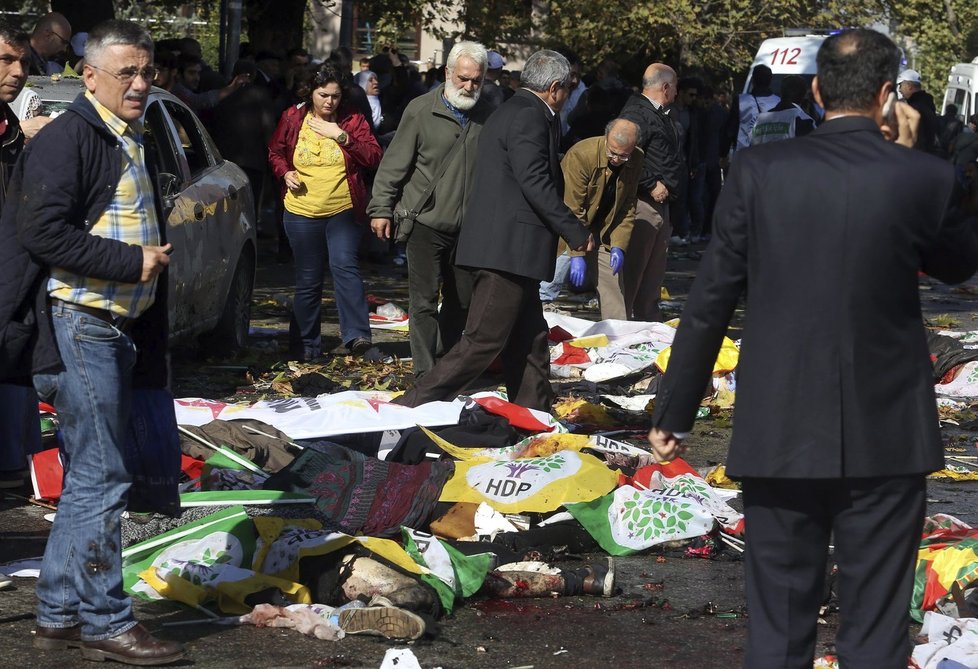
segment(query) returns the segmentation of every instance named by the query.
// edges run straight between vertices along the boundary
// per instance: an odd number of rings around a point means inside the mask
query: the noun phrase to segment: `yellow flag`
[[[556,510],[566,503],[586,502],[600,497],[616,487],[618,476],[599,459],[591,455],[570,450],[563,450],[545,457],[525,458],[509,461],[480,458],[456,463],[456,472],[443,488],[440,501],[486,503],[503,513],[544,512]]]

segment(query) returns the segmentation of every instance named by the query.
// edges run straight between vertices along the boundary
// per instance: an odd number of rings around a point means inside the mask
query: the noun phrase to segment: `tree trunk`
[[[246,0],[245,7],[248,26],[248,36],[253,52],[270,51],[283,56],[286,50],[303,45],[303,28],[306,0],[278,0],[271,2],[260,0]]]

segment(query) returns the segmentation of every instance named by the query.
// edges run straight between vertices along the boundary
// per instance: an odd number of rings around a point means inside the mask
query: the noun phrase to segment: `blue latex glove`
[[[569,274],[571,283],[574,287],[580,287],[584,284],[586,276],[586,261],[584,256],[572,256],[570,263],[570,270]]]
[[[613,247],[610,253],[610,266],[613,275],[617,275],[622,269],[624,261],[624,252],[621,248]]]

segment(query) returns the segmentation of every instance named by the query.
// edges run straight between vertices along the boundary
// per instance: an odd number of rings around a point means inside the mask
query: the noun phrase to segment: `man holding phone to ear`
[[[957,210],[960,198],[949,163],[912,149],[920,116],[905,103],[896,103],[888,120],[882,113],[899,69],[900,51],[884,34],[857,28],[827,38],[818,52],[814,95],[826,111],[825,122],[807,136],[738,151],[715,211],[713,240],[703,258],[680,323],[667,372],[660,383],[649,436],[654,455],[660,462],[681,455],[733,309],[746,291],[746,313],[739,364],[736,415],[726,472],[742,482],[748,540],[745,566],[749,627],[744,666],[754,669],[811,669],[830,538],[839,570],[840,626],[835,642],[842,667],[905,669],[910,648],[908,610],[925,504],[925,475],[943,467],[943,450],[918,292],[918,270],[949,283],[964,281],[978,269],[978,246],[972,221]]]

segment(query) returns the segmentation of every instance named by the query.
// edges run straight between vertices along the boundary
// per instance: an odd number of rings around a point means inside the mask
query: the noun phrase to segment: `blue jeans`
[[[545,281],[540,283],[539,296],[542,303],[552,302],[558,298],[564,284],[567,280],[570,269],[570,258],[569,253],[565,252],[557,257],[554,277],[552,281],[548,282]]]
[[[137,353],[131,339],[108,322],[83,313],[52,306],[51,313],[55,337],[65,367],[64,372],[34,375],[34,383],[40,397],[56,406],[64,440],[64,476],[62,494],[44,556],[36,591],[38,602],[37,625],[63,629],[81,623],[82,639],[99,640],[122,634],[135,625],[131,599],[123,590],[120,523],[132,477],[125,466],[124,450],[129,421],[132,373]]]
[[[301,354],[304,361],[321,354],[321,318],[324,274],[328,251],[328,261],[338,313],[342,343],[347,344],[358,338],[370,339],[368,308],[358,262],[358,249],[364,230],[355,220],[352,209],[327,218],[311,218],[284,212],[284,227],[294,254],[296,283],[292,321],[290,325],[290,340],[293,354]]]

